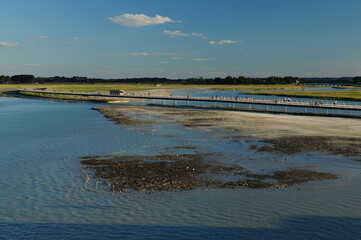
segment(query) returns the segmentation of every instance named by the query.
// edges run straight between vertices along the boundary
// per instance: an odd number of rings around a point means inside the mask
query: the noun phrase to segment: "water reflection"
[[[152,226],[144,225],[127,225],[105,224],[86,224],[38,223],[0,223],[0,235],[6,239],[24,239],[24,235],[28,239],[49,239],[49,235],[53,239],[172,239],[170,238],[179,239],[249,239],[269,240],[296,239],[331,240],[354,239],[359,239],[361,232],[361,218],[355,218],[312,216],[313,217],[297,217],[285,219],[276,224],[276,226],[271,228],[253,228],[231,227],[209,227],[187,226],[166,226],[156,225]]]

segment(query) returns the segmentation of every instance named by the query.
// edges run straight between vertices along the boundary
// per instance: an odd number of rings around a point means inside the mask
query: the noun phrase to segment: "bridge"
[[[360,117],[361,119],[361,105],[348,103],[341,103],[334,101],[331,103],[324,103],[321,101],[313,101],[309,102],[303,101],[295,101],[288,98],[280,99],[259,99],[252,97],[246,97],[242,98],[238,97],[233,98],[227,97],[205,97],[185,95],[175,95],[171,94],[161,95],[154,95],[151,93],[127,93],[119,95],[99,92],[74,92],[54,91],[30,89],[18,89],[18,93],[34,93],[51,95],[56,96],[70,96],[79,97],[83,100],[115,101],[122,99],[158,100],[162,100],[164,105],[167,103],[164,101],[172,101],[173,105],[177,105],[177,102],[186,102],[186,106],[195,106],[189,103],[192,102],[199,102],[200,103],[205,102],[214,106],[208,106],[211,107],[223,107],[235,109],[238,109],[237,106],[242,106],[241,110],[246,108],[255,111],[260,110],[269,112],[290,113],[288,114],[297,113],[307,115],[347,116]],[[325,110],[322,112],[318,111],[320,110]],[[280,109],[281,106],[284,110]],[[295,111],[296,108],[299,111]]]

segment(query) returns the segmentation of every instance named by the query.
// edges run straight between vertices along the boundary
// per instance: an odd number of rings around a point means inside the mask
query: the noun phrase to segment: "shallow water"
[[[273,239],[358,239],[361,234],[361,207],[360,164],[340,156],[331,156],[314,153],[287,157],[287,161],[277,161],[286,157],[281,155],[256,154],[248,151],[247,142],[240,144],[224,137],[226,132],[193,131],[170,123],[139,128],[126,128],[115,124],[90,108],[98,104],[29,99],[0,98],[0,126],[2,137],[0,144],[0,239],[114,239],[123,237],[129,239]],[[120,154],[125,155],[150,155],[162,153],[191,152],[207,153],[225,152],[224,161],[234,162],[255,172],[263,168],[269,169],[287,167],[306,167],[335,172],[341,179],[318,183],[305,184],[286,189],[243,189],[201,190],[178,192],[161,192],[152,194],[140,193],[108,193],[101,184],[95,181],[84,171],[79,163],[79,157],[90,155]],[[180,146],[196,146],[195,150],[175,148]]]
[[[297,107],[269,106],[265,105],[247,104],[241,104],[239,103],[236,105],[228,103],[191,102],[183,101],[177,101],[177,105],[203,107],[224,107],[228,108],[241,107],[245,109],[256,109],[266,111],[277,111],[285,113],[289,112],[294,113],[304,113],[311,114],[309,113],[322,114],[332,114],[337,115],[339,114],[344,116],[351,115],[361,117],[361,111],[340,110],[332,109],[313,108]],[[282,96],[252,95],[245,93],[248,91],[229,90],[231,91],[213,90],[208,90],[208,91],[196,89],[188,89],[186,90],[179,90],[175,91],[175,94],[184,96],[188,95],[192,96],[213,97],[229,97],[233,100],[235,97],[244,98],[254,98],[260,100],[266,100],[273,101],[277,99],[282,101],[286,97]],[[321,101],[325,104],[333,104],[334,100],[328,100],[313,98],[299,98],[293,97],[291,100],[294,102],[300,102],[308,104],[317,102]],[[337,101],[337,104],[346,105],[361,106],[361,101]],[[323,87],[318,91],[325,91],[332,88]],[[175,104],[174,101],[169,101],[165,103],[170,105]],[[160,101],[152,101],[156,103],[164,104],[164,102]],[[338,91],[348,91],[348,89],[338,89]],[[315,90],[318,88],[310,88],[310,90]],[[287,90],[279,90],[282,91],[289,91]]]

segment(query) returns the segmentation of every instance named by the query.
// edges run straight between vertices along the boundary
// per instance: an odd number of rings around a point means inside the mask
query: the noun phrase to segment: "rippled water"
[[[229,161],[239,161],[241,165],[254,170],[266,164],[271,167],[277,162],[260,155],[258,162],[252,162],[250,153],[245,152],[246,148],[225,138],[220,138],[222,132],[190,131],[178,126],[166,125],[157,125],[147,129],[129,129],[115,124],[90,108],[97,104],[28,99],[0,98],[0,126],[1,132],[0,151],[0,239],[168,239],[172,238],[183,239],[358,239],[361,235],[361,210],[360,163],[343,158],[326,156],[312,157],[314,161],[308,160],[309,156],[296,156],[290,160],[290,164],[296,166],[312,165],[317,168],[335,171],[342,179],[322,184],[308,184],[286,189],[269,189],[257,190],[251,189],[201,190],[178,192],[164,192],[151,194],[141,193],[110,193],[91,179],[82,169],[79,163],[79,157],[90,155],[118,154],[131,155],[147,155],[176,152],[175,146],[197,146],[198,152],[226,152],[229,156]]]

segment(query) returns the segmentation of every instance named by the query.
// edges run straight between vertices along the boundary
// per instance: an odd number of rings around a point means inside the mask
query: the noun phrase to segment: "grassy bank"
[[[84,100],[89,101],[106,102],[110,100],[105,100],[100,98],[92,97],[73,96],[69,96],[56,94],[40,93],[24,92],[22,92],[20,91],[19,94],[23,94],[24,95],[37,97],[48,98],[56,99],[71,100],[84,101]]]
[[[340,89],[357,89],[361,88],[361,85],[354,85],[352,86],[334,86],[331,88]]]
[[[361,101],[361,90],[351,90],[347,91],[266,91],[248,92],[245,94],[266,95],[274,95],[278,96],[295,97],[315,98],[320,99],[344,100]]]
[[[37,87],[55,89],[53,90],[62,91],[87,92],[105,91],[121,89],[127,91],[145,91],[155,89],[182,89],[205,88],[211,90],[295,90],[302,89],[309,86],[299,85],[301,86],[295,85],[195,85],[173,84],[169,84],[157,86],[150,84],[109,84],[104,84],[0,84],[0,89],[15,88],[35,88]]]

